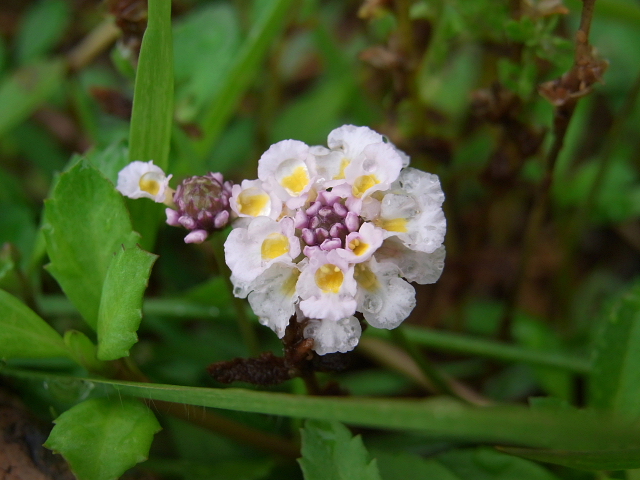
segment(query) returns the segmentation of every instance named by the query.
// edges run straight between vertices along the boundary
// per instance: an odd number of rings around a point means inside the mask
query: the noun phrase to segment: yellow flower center
[[[369,291],[373,291],[377,290],[380,286],[376,275],[364,264],[356,264],[354,270],[354,277],[358,284],[363,288]]]
[[[262,259],[266,261],[271,260],[283,255],[289,251],[289,242],[286,236],[279,233],[272,233],[264,240],[261,246],[261,251]]]
[[[256,188],[252,188],[245,190],[238,195],[237,202],[239,212],[243,214],[255,217],[265,213],[270,205],[270,198],[268,194]]]
[[[356,238],[351,242],[348,245],[349,249],[355,254],[358,256],[360,256],[366,253],[369,249],[369,244],[366,243],[361,241],[361,240]]]
[[[355,197],[360,198],[368,190],[380,182],[375,175],[371,174],[372,175],[364,175],[356,178],[353,185],[352,189],[352,193]]]
[[[139,188],[144,191],[154,196],[158,194],[161,188],[161,184],[160,180],[158,173],[154,172],[148,172],[140,177],[139,184]]]
[[[402,233],[407,232],[407,219],[401,218],[397,218],[395,219],[378,219],[374,221],[375,225],[379,227],[388,231],[397,232]]]
[[[344,275],[340,268],[332,264],[326,264],[317,269],[315,276],[315,281],[318,287],[325,293],[338,293],[344,280]]]
[[[289,194],[293,196],[297,196],[305,189],[309,182],[309,177],[307,169],[304,165],[299,165],[288,175],[283,177],[280,181],[281,186],[286,189]]]

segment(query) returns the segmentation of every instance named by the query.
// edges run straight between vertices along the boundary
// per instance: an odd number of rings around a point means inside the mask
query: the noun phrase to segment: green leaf
[[[454,473],[459,479],[490,480],[557,480],[556,476],[541,466],[530,461],[507,455],[488,447],[478,447],[480,448],[454,450],[438,455],[436,459]]]
[[[534,449],[507,447],[499,447],[500,450],[510,454],[541,462],[555,464],[577,469],[586,470],[607,470],[614,471],[619,470],[640,468],[640,449],[636,448],[614,450],[582,451]]]
[[[70,8],[69,3],[63,0],[40,0],[30,8],[23,19],[17,38],[17,46],[16,51],[19,62],[23,64],[44,56],[54,47],[62,37],[68,25],[70,18]]]
[[[314,421],[308,420],[301,431],[302,437],[302,458],[298,460],[303,471],[305,480],[381,480],[375,460],[371,460],[360,436],[353,437],[347,428],[337,421]]]
[[[634,419],[640,416],[640,352],[640,286],[635,286],[616,303],[605,322],[594,351],[594,362],[590,385],[590,405],[600,410],[609,410],[627,415],[630,419]]]
[[[115,189],[113,185],[86,161],[80,161],[67,172],[61,175],[51,198],[45,201],[44,229],[48,254],[51,261],[47,268],[58,282],[66,294],[90,326],[96,328],[103,283],[113,254],[123,246],[133,246],[139,238],[132,228],[122,197]]]
[[[55,357],[68,357],[69,353],[60,335],[41,318],[17,298],[0,289],[0,358],[32,358]]]
[[[264,0],[256,3],[255,7],[260,9],[259,15],[248,34],[245,41],[240,48],[234,62],[227,73],[202,122],[204,136],[196,145],[199,156],[204,157],[208,154],[232,115],[240,99],[251,83],[259,66],[263,59],[269,47],[273,45],[284,24],[284,19],[294,2],[290,0]]]
[[[166,172],[168,163],[173,115],[173,90],[174,86],[171,17],[171,0],[148,0],[148,22],[141,47],[136,76],[129,142],[129,161],[152,161]],[[154,203],[142,201],[129,202],[133,225],[141,235],[143,248],[152,249],[160,219],[159,210]]]
[[[0,138],[16,125],[24,120],[45,100],[50,97],[63,82],[65,71],[64,61],[58,60],[51,60],[28,65],[18,69],[0,83],[0,123]]]
[[[88,400],[75,406],[57,418],[53,429],[45,444],[47,448],[63,455],[79,480],[114,480],[137,463],[146,460],[153,437],[161,428],[153,413],[141,402],[131,399],[113,399],[100,398]]]
[[[144,398],[240,411],[322,420],[335,420],[361,426],[422,432],[431,438],[552,449],[560,449],[581,451],[640,449],[640,426],[608,414],[594,412],[531,410],[523,406],[507,405],[484,407],[472,407],[444,398],[421,400],[317,397],[245,390],[233,388],[204,388],[79,378],[5,367],[2,374],[20,378],[51,382],[58,381],[89,383],[109,395],[122,394]]]
[[[98,359],[103,360],[113,360],[129,355],[129,348],[139,340],[136,333],[142,318],[142,303],[152,266],[158,257],[135,246],[131,248],[124,248],[117,252],[108,268],[103,287],[97,326],[98,340]]]

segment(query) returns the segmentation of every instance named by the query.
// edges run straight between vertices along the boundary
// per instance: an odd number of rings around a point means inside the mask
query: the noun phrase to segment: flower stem
[[[245,305],[244,301],[233,294],[233,285],[230,279],[231,273],[224,259],[224,232],[216,232],[211,237],[214,256],[217,263],[219,272],[224,279],[232,298],[232,303],[236,313],[236,319],[243,341],[251,356],[256,356],[260,353],[259,343],[255,331],[246,314]]]

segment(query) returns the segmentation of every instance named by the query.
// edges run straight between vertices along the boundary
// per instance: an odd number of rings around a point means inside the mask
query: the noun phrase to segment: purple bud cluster
[[[229,200],[233,184],[229,181],[225,182],[222,173],[210,173],[204,176],[193,176],[182,181],[178,186],[173,196],[173,200],[178,210],[167,209],[167,224],[174,226],[181,226],[193,232],[184,240],[190,243],[200,243],[213,231],[223,228],[228,224],[230,216]]]
[[[348,234],[359,229],[362,221],[358,214],[352,211],[343,204],[340,197],[327,191],[322,191],[306,210],[300,210],[296,212],[295,221],[296,228],[301,229],[301,238],[308,247],[317,247],[326,251],[344,247],[345,239]]]

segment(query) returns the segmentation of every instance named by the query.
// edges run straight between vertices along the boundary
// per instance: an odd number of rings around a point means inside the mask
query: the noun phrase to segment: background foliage
[[[0,8],[0,387],[18,395],[33,415],[52,429],[45,446],[62,455],[80,480],[117,478],[322,479],[640,479],[640,295],[637,279],[640,257],[640,109],[635,108],[640,87],[640,4],[634,0],[597,0],[591,21],[580,25],[582,2],[575,0],[359,0],[228,0],[106,0],[6,0]],[[336,381],[349,396],[309,396],[299,378],[272,388],[218,384],[205,372],[208,364],[269,350],[280,356],[282,347],[272,332],[258,325],[245,303],[234,302],[217,257],[222,236],[199,246],[183,244],[184,233],[163,224],[163,208],[146,200],[126,201],[113,188],[119,170],[131,160],[153,160],[177,179],[217,170],[236,181],[255,178],[258,157],[271,143],[290,138],[323,145],[330,130],[346,123],[371,126],[412,157],[412,165],[441,176],[448,224],[446,268],[438,284],[417,287],[417,307],[399,332],[366,331],[344,372],[317,375],[321,385]]]

